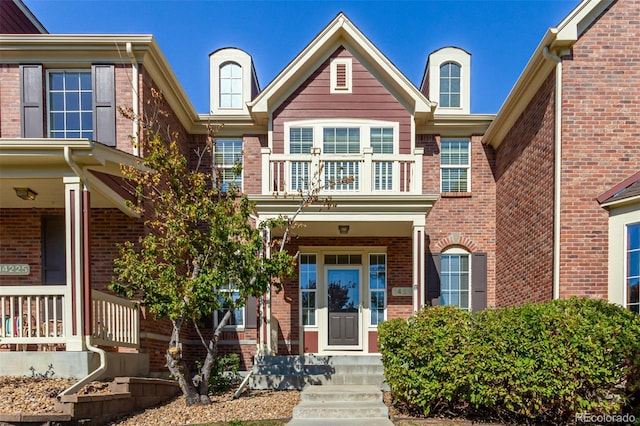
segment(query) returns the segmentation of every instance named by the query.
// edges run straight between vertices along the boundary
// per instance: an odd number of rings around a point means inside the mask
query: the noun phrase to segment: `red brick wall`
[[[262,186],[261,148],[267,146],[267,138],[263,135],[245,135],[243,139],[243,191],[247,194],[262,194]]]
[[[553,246],[553,145],[554,119],[554,73],[551,73],[532,101],[511,129],[497,150],[496,195],[496,304],[501,305],[510,305],[523,303],[527,301],[544,301],[552,298]]]
[[[342,247],[346,246],[363,247],[379,246],[387,248],[387,319],[405,318],[411,315],[413,311],[412,298],[405,296],[392,296],[391,292],[394,287],[406,287],[412,285],[412,239],[408,237],[391,238],[387,237],[373,237],[369,238],[359,237],[334,238],[322,237],[306,237],[293,240],[286,248],[294,254],[302,246],[329,246]],[[279,322],[278,339],[278,355],[299,354],[299,343],[285,344],[283,340],[289,342],[299,342],[300,336],[299,282],[297,274],[284,282],[283,290],[279,293],[272,292],[272,314]],[[322,274],[322,270],[317,273]]]
[[[487,306],[495,304],[495,205],[496,189],[493,173],[495,162],[493,148],[481,144],[481,136],[471,136],[471,193],[454,193],[440,194],[440,135],[417,135],[416,147],[424,147],[423,166],[423,193],[441,195],[428,215],[425,228],[426,246],[432,253],[438,253],[450,246],[460,246],[471,252],[487,252]]]
[[[20,74],[18,65],[8,64],[0,64],[0,92],[3,96],[0,96],[0,137],[5,138],[13,138],[20,137]]]
[[[640,68],[640,21],[629,17],[637,17],[640,6],[639,0],[616,1],[585,33],[574,45],[571,57],[563,60],[562,172],[562,209],[560,297],[575,295],[607,298],[608,266],[608,213],[598,205],[595,199],[601,193],[640,170]]]

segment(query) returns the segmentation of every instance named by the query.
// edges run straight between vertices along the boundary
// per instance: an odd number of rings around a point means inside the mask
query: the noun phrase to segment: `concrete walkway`
[[[322,425],[345,425],[390,426],[394,425],[389,419],[388,407],[384,404],[381,391],[377,386],[369,385],[323,385],[319,386],[307,386],[301,394],[301,402],[293,409],[293,417],[287,426]]]

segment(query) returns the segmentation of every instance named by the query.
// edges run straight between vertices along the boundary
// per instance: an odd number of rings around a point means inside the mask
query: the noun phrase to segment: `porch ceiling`
[[[103,179],[99,175],[109,175],[121,179],[120,164],[136,165],[136,158],[128,154],[92,141],[77,139],[66,140],[58,139],[0,139],[0,208],[65,208],[65,190],[64,177],[80,176],[91,191],[91,208],[118,208],[129,215],[135,216],[134,212],[127,208],[121,191],[114,187],[114,180]],[[37,193],[36,200],[27,201],[17,198],[14,188],[31,188]]]

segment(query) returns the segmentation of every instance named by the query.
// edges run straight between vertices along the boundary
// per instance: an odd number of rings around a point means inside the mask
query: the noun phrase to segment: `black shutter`
[[[478,312],[485,309],[487,305],[487,257],[486,253],[472,253],[472,312]]]
[[[94,140],[109,146],[116,146],[115,114],[115,86],[114,65],[92,65],[92,72],[93,96],[93,120]]]
[[[253,329],[257,328],[257,302],[256,298],[252,296],[248,296],[245,307],[245,318],[246,322],[244,327],[248,329]]]
[[[43,69],[42,65],[20,65],[20,79],[21,133],[21,137],[26,138],[44,138],[44,103],[43,80]]]
[[[434,254],[429,253],[425,256],[426,264],[426,303],[432,305],[439,305],[440,289],[440,254]]]

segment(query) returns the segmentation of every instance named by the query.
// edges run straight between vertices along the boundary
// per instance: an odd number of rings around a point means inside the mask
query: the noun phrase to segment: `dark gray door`
[[[328,343],[332,346],[356,346],[360,344],[359,337],[360,291],[360,269],[351,267],[343,268],[329,267],[327,272],[328,310],[329,314],[328,329]]]

